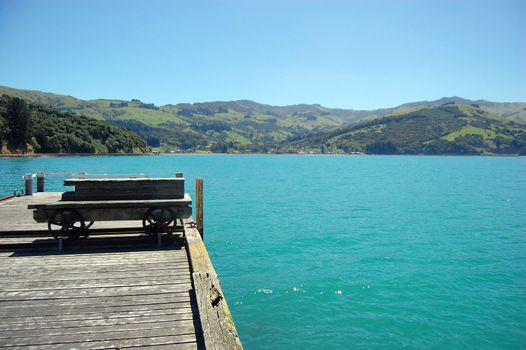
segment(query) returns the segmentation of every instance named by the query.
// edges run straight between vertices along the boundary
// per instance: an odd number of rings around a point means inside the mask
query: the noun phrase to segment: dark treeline
[[[82,116],[59,112],[51,107],[30,103],[20,99],[2,95],[0,99],[0,142],[4,153],[32,152],[37,153],[122,153],[147,152],[149,148],[143,138],[134,133],[117,126],[111,125],[106,122]]]

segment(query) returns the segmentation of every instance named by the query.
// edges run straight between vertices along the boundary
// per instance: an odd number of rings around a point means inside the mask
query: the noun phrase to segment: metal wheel
[[[56,239],[60,237],[68,237],[72,239],[76,239],[82,236],[87,236],[87,229],[84,221],[82,217],[78,211],[71,209],[65,209],[61,210],[55,210],[49,218],[48,223],[48,230],[51,235]]]
[[[147,234],[152,235],[156,235],[160,233],[166,233],[171,234],[174,230],[176,218],[174,213],[171,209],[167,208],[151,208],[146,211],[143,217],[143,226]]]

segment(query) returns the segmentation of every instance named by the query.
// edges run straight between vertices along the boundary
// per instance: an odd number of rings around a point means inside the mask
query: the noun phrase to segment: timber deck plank
[[[183,343],[185,348],[199,349],[201,339],[191,281],[185,249],[172,249],[152,252],[153,263],[147,253],[130,252],[130,260],[126,261],[127,252],[109,253],[108,259],[104,258],[105,253],[81,254],[39,254],[35,257],[27,254],[8,256],[4,253],[0,258],[2,269],[12,271],[11,279],[0,285],[0,348],[34,348],[38,349],[127,347],[144,346],[178,346]],[[171,275],[161,276],[155,267],[160,265],[166,267],[175,266],[179,268],[175,274],[169,268]],[[136,270],[131,278],[121,273],[112,273],[112,267]],[[62,269],[67,269],[72,280],[61,276]],[[39,268],[43,268],[47,273],[39,274]],[[50,278],[58,278],[59,282],[53,282]],[[144,271],[136,267],[145,266]],[[51,266],[55,265],[54,274]],[[149,274],[156,275],[152,279]],[[94,281],[93,276],[99,276]]]
[[[120,236],[112,237],[110,241],[127,240],[132,249],[123,249],[118,244],[104,246],[105,238],[89,238],[88,241],[95,242],[95,246],[73,246],[59,254],[55,248],[42,251],[0,251],[0,349],[79,349],[128,348],[147,347],[151,349],[204,349],[198,308],[192,282],[187,252],[182,237],[175,236],[163,248],[156,248],[156,242],[148,243],[148,239],[134,240]],[[0,231],[20,232],[27,231],[35,232],[47,230],[46,225],[33,223],[31,211],[27,209],[28,203],[36,198],[19,197],[0,204]],[[15,237],[0,238],[0,245],[7,240],[11,243],[32,242],[37,247],[42,240]],[[54,199],[53,194],[46,193],[42,198]],[[108,227],[116,222],[107,222]]]

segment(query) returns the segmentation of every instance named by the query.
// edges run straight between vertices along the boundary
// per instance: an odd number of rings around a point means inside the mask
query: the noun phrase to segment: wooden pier
[[[160,248],[158,240],[145,234],[140,221],[109,221],[95,222],[89,237],[77,240],[63,239],[63,250],[59,253],[57,241],[49,236],[46,224],[34,222],[32,212],[26,208],[29,204],[56,201],[62,193],[42,193],[30,196],[16,197],[0,202],[0,349],[114,349],[137,348],[160,349],[243,349],[216,274],[201,237],[192,218],[184,220],[184,234],[163,235]]]

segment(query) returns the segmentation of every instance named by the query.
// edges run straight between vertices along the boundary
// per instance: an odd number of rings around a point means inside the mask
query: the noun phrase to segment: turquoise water
[[[194,177],[205,178],[205,241],[221,281],[245,349],[341,349],[345,348],[408,349],[515,349],[526,348],[526,158],[475,157],[321,156],[266,156],[190,155],[185,156],[121,157],[84,157],[21,159],[0,159],[0,195],[22,187],[21,174],[28,172],[86,171],[90,173],[146,173],[151,176],[172,176],[177,171],[184,171],[188,190],[192,194]],[[62,190],[60,177],[47,181],[47,190]]]

